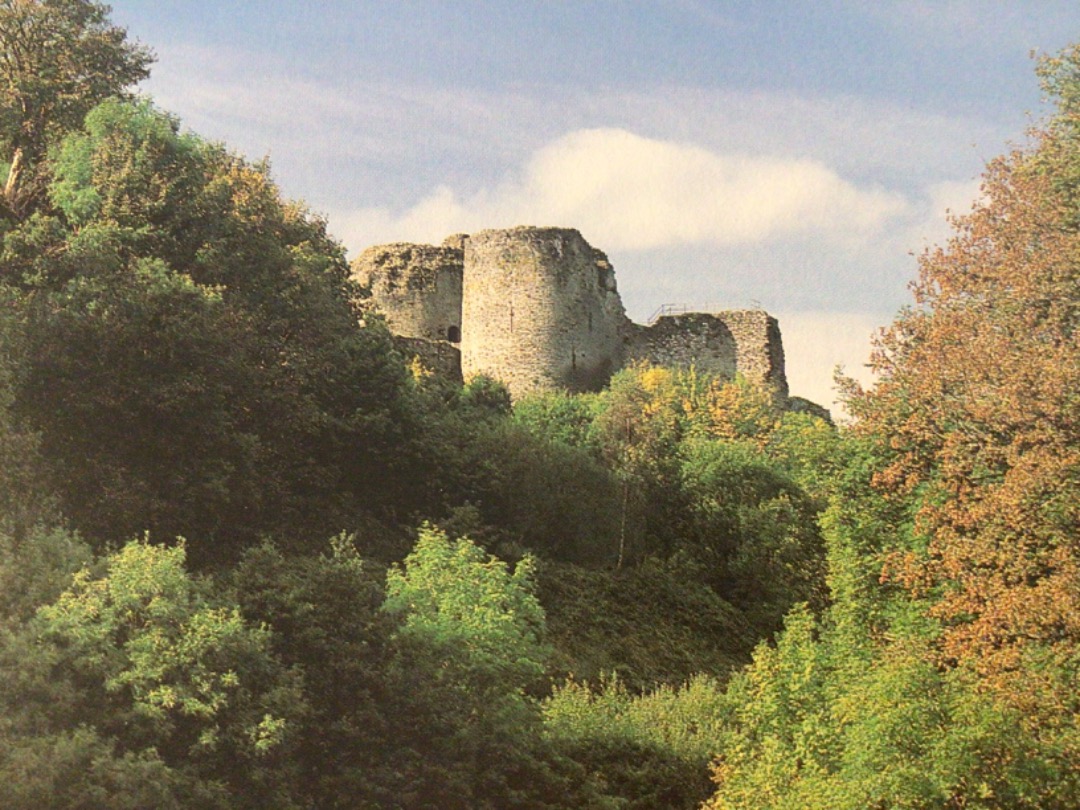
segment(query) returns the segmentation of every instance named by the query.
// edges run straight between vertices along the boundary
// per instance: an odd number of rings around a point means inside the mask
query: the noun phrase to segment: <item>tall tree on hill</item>
[[[874,483],[887,498],[909,498],[914,510],[915,545],[893,553],[885,575],[932,600],[931,614],[942,622],[941,659],[971,666],[993,691],[1042,722],[1054,724],[1080,710],[1074,686],[1080,674],[1080,337],[1080,195],[1076,181],[1080,171],[1080,45],[1041,66],[1046,88],[1059,100],[1059,110],[1046,129],[1035,134],[1032,150],[1015,152],[992,163],[984,176],[983,199],[968,216],[957,218],[955,234],[946,247],[930,251],[921,260],[915,307],[903,313],[884,337],[877,361],[883,376],[875,390],[852,401],[858,432],[875,440],[881,457]]]
[[[351,524],[361,510],[414,509],[422,491],[409,467],[422,447],[416,427],[405,371],[378,323],[360,326],[343,249],[303,205],[283,199],[264,164],[254,164],[180,129],[178,122],[149,104],[123,98],[124,90],[147,75],[152,56],[108,20],[109,7],[89,0],[0,0],[0,164],[0,183],[0,258],[5,346],[13,348],[3,405],[12,428],[37,438],[49,485],[64,515],[94,543],[116,542],[148,529],[160,536],[189,535],[192,559],[199,562],[267,532],[298,538],[329,534]]]
[[[9,232],[0,255],[0,279],[21,293],[24,345],[12,406],[22,423],[38,431],[50,478],[65,514],[94,542],[113,542],[149,529],[159,536],[187,535],[196,562],[267,532],[300,538],[332,533],[350,525],[358,510],[399,501],[410,428],[406,372],[379,325],[358,326],[343,250],[302,206],[282,199],[265,166],[254,165],[189,133],[150,104],[107,100],[87,114],[84,129],[71,133],[51,153],[49,193],[55,212],[38,214]]]
[[[148,49],[127,40],[125,30],[108,22],[109,6],[87,0],[0,0],[0,159],[8,165],[2,200],[5,215],[21,220],[42,202],[48,179],[42,168],[48,149],[66,133],[80,127],[86,113],[105,98],[119,94],[148,76],[152,57]]]

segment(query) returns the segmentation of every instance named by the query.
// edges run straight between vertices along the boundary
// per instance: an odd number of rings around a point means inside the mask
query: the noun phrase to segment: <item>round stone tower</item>
[[[593,390],[603,386],[621,362],[622,332],[626,319],[610,263],[602,252],[591,247],[575,229],[521,227],[505,230],[485,230],[470,236],[465,246],[462,300],[462,370],[466,379],[483,372],[505,382],[514,398],[538,390],[567,389],[572,391]]]
[[[440,246],[397,243],[368,248],[352,264],[352,276],[371,291],[371,302],[385,316],[390,331],[401,337],[448,341],[455,344],[461,341],[462,309],[463,237],[450,237]]]

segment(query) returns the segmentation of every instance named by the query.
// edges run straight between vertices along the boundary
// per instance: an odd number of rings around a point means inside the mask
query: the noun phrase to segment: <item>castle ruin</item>
[[[532,392],[556,390],[584,391],[601,389],[618,369],[637,361],[696,369],[731,378],[737,373],[770,387],[781,399],[788,396],[782,341],[777,321],[760,309],[711,312],[662,311],[650,325],[639,325],[627,319],[616,285],[614,271],[605,254],[589,245],[577,230],[558,228],[519,227],[452,236],[438,246],[400,243],[370,247],[353,262],[353,277],[370,292],[370,303],[382,314],[406,355],[417,356],[425,367],[461,381],[483,373],[505,383],[515,399]]]

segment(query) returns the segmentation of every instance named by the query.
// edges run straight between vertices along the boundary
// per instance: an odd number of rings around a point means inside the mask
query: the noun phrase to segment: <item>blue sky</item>
[[[612,258],[629,315],[641,321],[660,303],[723,307],[759,304],[780,317],[793,392],[830,405],[833,365],[861,376],[872,332],[909,300],[907,286],[917,267],[911,254],[948,236],[943,212],[970,207],[983,163],[1015,144],[1043,110],[1030,52],[1051,53],[1080,38],[1080,4],[1073,2],[739,2],[595,0],[591,2],[278,0],[126,0],[113,2],[113,19],[159,55],[146,91],[193,130],[255,158],[268,155],[284,192],[328,216],[331,229],[354,254],[371,244],[394,240],[439,241],[451,232],[524,224],[573,226]]]

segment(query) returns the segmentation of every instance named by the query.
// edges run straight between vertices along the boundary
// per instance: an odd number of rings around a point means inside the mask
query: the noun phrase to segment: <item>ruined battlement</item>
[[[607,255],[590,245],[575,229],[519,227],[451,236],[440,246],[400,243],[371,247],[353,262],[353,276],[370,291],[370,303],[383,314],[406,354],[437,359],[441,373],[460,374],[465,380],[482,373],[503,381],[515,398],[531,392],[553,390],[583,391],[600,389],[615,371],[630,362],[645,361],[668,366],[694,367],[729,378],[737,373],[770,386],[780,397],[787,397],[782,341],[777,321],[761,309],[665,314],[647,327],[627,319]],[[424,340],[438,345],[425,348]]]
[[[446,341],[457,344],[461,339],[461,317],[463,258],[464,252],[460,243],[454,245],[452,236],[441,246],[399,243],[370,247],[352,263],[352,276],[370,292],[371,298],[386,319],[388,327],[396,335],[409,338]]]
[[[664,366],[688,368],[692,366],[701,371],[730,378],[739,373],[748,379],[767,384],[782,398],[788,395],[782,340],[777,320],[760,308],[711,312],[683,312],[661,316],[646,326],[631,323],[627,331],[625,362],[644,361]]]

